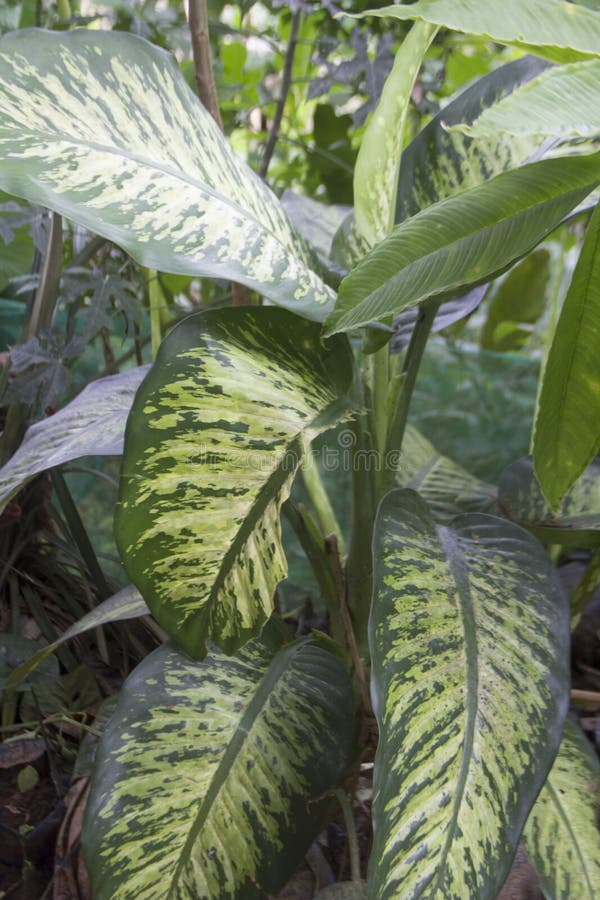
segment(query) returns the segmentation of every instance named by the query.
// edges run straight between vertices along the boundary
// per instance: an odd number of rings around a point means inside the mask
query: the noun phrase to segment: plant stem
[[[292,14],[290,34],[285,57],[280,94],[276,106],[272,124],[259,167],[259,176],[265,178],[278,140],[285,107],[291,85],[293,64],[298,38],[301,15],[300,8]]]
[[[331,534],[336,534],[341,555],[345,555],[345,545],[343,535],[323,482],[316,462],[313,453],[309,450],[305,457],[302,467],[302,478],[324,536]]]
[[[420,306],[418,315],[407,350],[402,371],[403,380],[398,394],[395,408],[393,412],[388,433],[387,451],[399,451],[401,448],[417,376],[427,342],[439,304],[431,301]],[[394,480],[395,472],[391,471],[387,473],[388,484]]]
[[[223,133],[223,125],[220,113],[211,58],[209,30],[209,20],[206,0],[189,0],[189,23],[191,38],[195,77],[199,97],[205,107],[211,115]]]
[[[376,454],[375,480],[376,498],[380,499],[385,490],[386,478],[385,463],[386,459],[388,423],[389,358],[389,347],[387,344],[371,355],[372,375],[372,431]]]
[[[343,814],[347,835],[350,861],[351,877],[352,882],[361,882],[360,856],[356,828],[352,806],[349,798],[345,791],[341,789],[336,789],[335,794]]]
[[[155,360],[162,340],[162,321],[161,312],[164,301],[164,296],[161,289],[156,270],[152,269],[145,269],[148,281],[148,292],[150,313],[151,335],[152,359]]]
[[[51,323],[58,295],[61,270],[62,254],[62,219],[60,215],[52,213],[47,249],[38,287],[35,296],[25,335],[26,340],[38,334],[41,329],[49,327]]]

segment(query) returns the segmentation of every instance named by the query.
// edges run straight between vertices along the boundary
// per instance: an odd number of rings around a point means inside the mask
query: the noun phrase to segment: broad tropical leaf
[[[593,137],[600,132],[600,60],[588,60],[568,65],[548,69],[482,113],[471,125],[458,125],[453,127],[474,138],[484,139],[495,138],[499,131],[515,135],[542,135],[561,138],[578,137]]]
[[[540,248],[527,256],[498,284],[491,287],[487,316],[481,330],[480,345],[483,349],[502,352],[521,349],[532,331],[526,327],[538,321],[546,308],[546,294],[551,272],[551,254],[546,248]]]
[[[413,88],[422,60],[438,28],[423,22],[417,22],[413,26],[396,54],[392,70],[385,83],[381,95],[364,134],[354,170],[354,194],[356,226],[370,247],[384,238],[394,226],[396,198],[400,161],[404,140],[405,123]]]
[[[501,475],[498,488],[498,505],[503,514],[527,528],[544,543],[580,546],[594,546],[600,544],[600,464],[594,463],[588,467],[562,499],[559,505],[553,509],[546,499],[535,473],[531,459],[526,457],[510,465]]]
[[[508,63],[478,80],[445,106],[412,141],[402,155],[398,187],[396,222],[400,222],[433,203],[480,184],[494,176],[524,164],[542,148],[538,136],[515,136],[499,133],[484,141],[475,141],[451,129],[457,123],[471,123],[486,109],[491,108],[545,70],[548,64],[534,57],[529,56]]]
[[[27,431],[21,445],[10,459],[0,470],[0,512],[12,498],[32,478],[43,471],[87,455],[109,456],[122,454],[125,425],[136,391],[148,370],[148,365],[92,382],[70,403],[55,414],[31,426]]]
[[[286,573],[286,562],[281,546],[279,508],[289,493],[294,474],[311,439],[347,413],[351,371],[351,354],[345,338],[331,342],[323,349],[319,326],[274,308],[243,308],[200,313],[181,322],[163,342],[155,364],[137,394],[127,426],[120,499],[115,522],[117,543],[131,580],[137,585],[159,623],[193,655],[202,657],[207,637],[230,653],[250,638],[271,613],[273,590]]]
[[[472,514],[456,517],[450,527],[436,526],[423,500],[411,490],[394,490],[384,497],[378,513],[374,537],[374,597],[370,628],[374,705],[381,733],[376,759],[373,806],[375,837],[369,872],[370,891],[379,899],[429,897],[441,900],[462,900],[467,897],[493,900],[506,877],[526,816],[547,774],[557,750],[568,703],[569,616],[556,572],[540,544],[520,528],[491,516]]]
[[[598,345],[600,330],[600,204],[591,218],[581,252],[561,312],[545,368],[534,429],[533,455],[536,474],[551,505],[555,507],[600,450],[600,357]]]
[[[443,297],[472,285],[481,284],[500,274],[535,247],[600,181],[600,153],[582,157],[546,160],[503,173],[483,184],[433,205],[397,226],[342,282],[336,308],[327,321],[326,334],[348,331],[433,297]]]
[[[211,900],[264,898],[267,892],[276,894],[300,860],[320,825],[324,794],[339,784],[349,763],[353,737],[353,699],[350,678],[340,661],[313,636],[282,647],[280,641],[264,634],[230,658],[215,649],[199,664],[167,644],[157,650],[134,671],[123,687],[117,708],[100,744],[82,838],[96,900],[120,897],[153,900],[170,897]]]
[[[598,802],[600,798],[600,765],[597,757],[576,721],[569,717],[566,722],[559,751],[545,784],[532,810],[523,833],[523,839],[529,855],[537,870],[545,897],[549,900],[595,900],[600,894],[600,833],[598,823]]]
[[[65,642],[96,627],[119,621],[123,621],[147,615],[151,612],[134,585],[129,585],[104,601],[63,632],[58,639],[40,649],[17,667],[12,672],[8,680],[8,686],[15,686],[41,665],[60,646]]]
[[[506,0],[501,5],[495,0],[418,0],[410,5],[397,5],[365,11],[362,16],[390,17],[402,20],[422,19],[427,22],[470,34],[475,34],[503,43],[511,44],[553,60],[566,62],[600,54],[600,14],[582,6],[574,6],[564,0],[529,0],[526,4],[518,0]]]
[[[0,42],[0,185],[12,193],[49,207],[115,242],[145,266],[167,272],[232,279],[254,288],[274,301],[311,318],[324,319],[335,294],[311,270],[306,246],[295,234],[279,202],[264,183],[234,154],[212,119],[188,87],[172,56],[132,34],[83,30],[66,32],[20,31],[4,36]]]

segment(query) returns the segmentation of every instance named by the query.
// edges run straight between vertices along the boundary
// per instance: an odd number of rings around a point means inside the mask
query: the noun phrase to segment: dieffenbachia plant
[[[150,610],[171,638],[129,676],[98,750],[82,840],[96,898],[262,898],[279,890],[316,835],[340,785],[355,775],[366,730],[356,720],[373,706],[379,728],[373,795],[374,840],[366,890],[370,898],[494,898],[506,877],[522,836],[548,897],[592,898],[600,894],[600,845],[590,801],[599,772],[573,722],[563,731],[568,704],[569,606],[535,528],[547,500],[555,507],[598,451],[597,366],[592,334],[598,315],[598,213],[592,217],[550,354],[539,402],[533,460],[505,476],[498,492],[440,454],[406,423],[419,363],[438,309],[443,323],[469,312],[480,295],[471,293],[521,260],[569,216],[590,209],[600,176],[594,103],[564,103],[575,84],[597,95],[600,13],[585,4],[422,0],[377,11],[377,16],[414,20],[366,133],[356,167],[356,207],[333,238],[331,271],[347,270],[337,294],[317,270],[317,256],[297,232],[277,198],[231,150],[166,53],[131,35],[81,30],[58,34],[27,30],[0,39],[0,187],[63,214],[122,247],[141,265],[164,271],[236,280],[270,301],[267,305],[203,311],[180,322],[165,339],[150,371],[99,383],[55,417],[35,426],[0,475],[0,497],[6,503],[35,473],[73,458],[76,447],[118,454],[127,417],[115,535],[132,586],[72,630]],[[470,86],[405,146],[405,122],[420,64],[441,27],[479,35],[529,52]],[[307,552],[328,608],[332,634],[291,639],[274,612],[274,592],[288,570],[279,517],[283,509]],[[311,452],[313,439],[334,426],[342,429],[341,460],[352,473],[354,501],[349,553]],[[288,500],[297,471],[301,471],[313,512]],[[389,353],[394,320],[411,333],[402,355]],[[568,494],[560,535],[581,525]],[[41,661],[35,658],[11,675],[11,684]]]

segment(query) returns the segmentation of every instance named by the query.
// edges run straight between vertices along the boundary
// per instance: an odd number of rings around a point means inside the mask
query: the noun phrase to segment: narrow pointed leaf
[[[542,135],[561,138],[578,137],[593,137],[600,132],[600,60],[589,60],[547,70],[493,106],[484,110],[472,125],[458,125],[453,127],[474,138],[487,139],[501,131],[516,135]]]
[[[281,543],[279,512],[310,440],[347,413],[352,357],[346,339],[332,341],[323,349],[319,326],[274,308],[237,309],[200,313],[181,322],[163,342],[154,366],[138,392],[127,425],[120,498],[115,522],[117,543],[131,580],[137,585],[159,623],[193,655],[202,655],[207,637],[231,653],[252,636],[271,613],[274,589],[288,571]]]
[[[340,783],[349,762],[353,737],[352,686],[343,664],[313,637],[282,647],[270,637],[261,637],[230,658],[215,649],[199,664],[167,644],[157,650],[134,671],[123,687],[117,708],[99,745],[82,840],[96,900],[123,897],[152,900],[175,897],[193,900],[253,900],[277,892],[298,863],[320,826],[323,795]]]
[[[569,717],[566,722],[559,751],[545,784],[532,810],[523,833],[523,839],[528,853],[537,870],[545,897],[549,900],[595,900],[600,894],[600,833],[598,823],[598,802],[600,795],[600,762],[576,721]]]
[[[150,611],[139,592],[133,585],[129,585],[104,601],[64,631],[58,639],[44,647],[20,665],[12,672],[8,681],[8,686],[14,686],[20,682],[36,669],[60,646],[65,642],[96,627],[119,621],[123,621],[147,615]]]
[[[135,392],[149,370],[147,365],[92,382],[70,403],[53,415],[31,426],[16,452],[0,470],[0,512],[12,498],[34,476],[46,470],[87,455],[118,455],[122,453],[126,420],[132,405]]]
[[[503,514],[530,530],[543,542],[579,546],[594,546],[600,544],[600,465],[596,463],[590,465],[564,496],[556,508],[551,507],[535,474],[531,459],[527,457],[517,461],[506,468],[500,477],[498,491],[498,505]]]
[[[472,123],[482,112],[496,104],[545,70],[548,64],[531,55],[506,64],[478,80],[446,105],[411,142],[402,155],[398,187],[396,222],[400,222],[435,202],[482,183],[503,172],[519,167],[542,149],[538,136],[515,136],[499,133],[483,141],[474,141],[451,127],[459,123]]]
[[[534,429],[533,455],[536,474],[551,505],[555,507],[600,450],[600,357],[598,342],[600,331],[600,207],[598,205],[590,221],[583,246],[561,312],[545,368]]]
[[[384,498],[378,512],[374,537],[375,590],[370,629],[374,702],[381,736],[375,763],[374,802],[375,838],[368,881],[374,897],[410,899],[425,896],[442,900],[493,899],[506,878],[526,816],[548,772],[557,749],[568,704],[569,613],[556,573],[542,547],[523,530],[492,516],[473,514],[457,517],[450,527],[436,526],[424,502],[412,491],[392,491]]]
[[[588,56],[598,56],[600,52],[600,14],[582,6],[576,6],[563,0],[528,0],[527,4],[519,0],[506,0],[501,5],[495,0],[418,0],[410,5],[398,5],[366,11],[363,16],[391,17],[402,20],[422,19],[436,25],[471,34],[475,34],[503,43],[512,44],[556,61],[569,61]]]
[[[370,246],[385,238],[394,225],[395,208],[400,161],[404,140],[405,123],[413,88],[423,57],[435,35],[437,28],[424,22],[416,22],[396,53],[392,70],[385,83],[377,106],[372,115],[362,140],[354,171],[354,194],[356,225]]]
[[[440,297],[494,278],[535,247],[600,181],[600,152],[590,156],[541,161],[499,175],[487,182],[432,206],[397,226],[342,282],[335,310],[327,319],[327,334],[351,330],[433,297]]]
[[[295,234],[276,196],[234,153],[212,119],[188,87],[172,56],[132,34],[81,30],[67,32],[21,31],[4,36],[0,42],[0,185],[12,193],[53,209],[115,242],[145,266],[167,272],[234,279],[311,318],[323,319],[335,295],[310,268],[307,248]]]

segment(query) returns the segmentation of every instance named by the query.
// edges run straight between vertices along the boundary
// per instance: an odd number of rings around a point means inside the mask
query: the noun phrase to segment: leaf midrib
[[[294,644],[280,649],[269,664],[244,712],[241,717],[211,780],[210,786],[201,804],[190,830],[168,888],[167,897],[175,896],[173,892],[185,866],[191,857],[194,844],[211,811],[212,807],[228,777],[234,764],[260,715],[273,693],[278,682],[284,675],[290,666],[295,656],[309,643],[315,640],[310,636]]]

